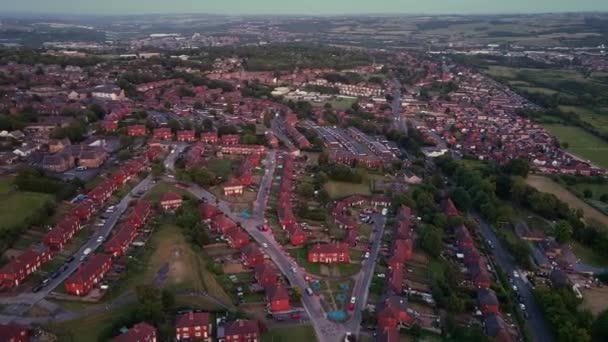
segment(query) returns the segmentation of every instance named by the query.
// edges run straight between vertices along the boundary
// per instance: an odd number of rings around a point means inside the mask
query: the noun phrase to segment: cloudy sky
[[[598,11],[608,11],[608,0],[423,0],[262,0],[0,0],[0,12],[62,13],[79,14],[138,14],[161,13],[210,13],[233,14],[353,14],[380,13],[426,13],[430,14],[455,13],[524,13],[547,12]]]

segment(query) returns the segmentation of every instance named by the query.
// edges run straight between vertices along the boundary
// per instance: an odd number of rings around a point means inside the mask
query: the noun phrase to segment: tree
[[[583,193],[584,197],[588,199],[593,197],[593,192],[592,190],[587,188],[588,189],[584,189]]]
[[[460,187],[459,187],[455,189],[454,189],[451,194],[451,198],[454,202],[454,203],[458,208],[459,209],[463,211],[467,211],[471,208],[472,201],[469,194],[464,188]]]
[[[599,200],[605,203],[608,203],[608,193],[604,193],[606,194],[602,194],[599,199],[601,199]]]
[[[511,159],[505,166],[504,169],[506,173],[513,175],[520,176],[525,178],[528,175],[530,168],[529,162],[525,159],[519,158],[515,159]]]
[[[301,183],[297,188],[298,193],[302,196],[306,198],[312,198],[314,195],[314,187],[311,183],[305,182],[306,183]]]
[[[593,323],[592,328],[592,335],[595,340],[600,341],[608,341],[608,310],[603,310],[597,317]]]
[[[428,253],[432,256],[438,257],[442,249],[443,245],[443,240],[442,242],[443,235],[441,231],[437,228],[431,225],[427,225],[422,229],[420,237],[421,247]]]
[[[555,238],[557,242],[562,243],[566,243],[572,238],[573,230],[572,226],[566,221],[565,220],[561,220],[556,223],[555,228]]]
[[[165,169],[164,164],[161,162],[156,162],[152,164],[151,169],[151,173],[154,178],[158,178],[159,177],[164,173]]]

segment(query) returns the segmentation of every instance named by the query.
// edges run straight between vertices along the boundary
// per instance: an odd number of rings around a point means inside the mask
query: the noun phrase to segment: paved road
[[[374,223],[374,230],[376,231],[372,236],[372,246],[369,259],[365,260],[358,278],[354,286],[352,296],[356,298],[355,307],[351,318],[345,325],[346,329],[354,335],[358,336],[360,331],[363,311],[366,307],[369,290],[374,273],[377,259],[382,243],[382,236],[383,236],[386,223],[386,217],[378,213],[372,215]]]
[[[393,93],[393,99],[391,104],[393,115],[394,122],[397,129],[399,130],[407,136],[408,134],[408,129],[406,120],[401,114],[401,101],[402,95],[401,90],[401,86],[400,82],[396,79],[393,80],[395,89],[395,93]]]
[[[261,181],[260,189],[254,207],[252,218],[246,219],[231,211],[227,202],[218,200],[218,208],[234,221],[240,223],[243,229],[247,231],[260,245],[267,245],[264,251],[271,259],[294,287],[300,287],[302,295],[302,302],[312,325],[320,342],[332,342],[339,341],[347,331],[344,326],[328,320],[318,297],[307,295],[305,289],[309,286],[302,275],[306,273],[301,271],[293,272],[299,269],[297,263],[291,259],[280,244],[275,240],[271,232],[262,232],[257,227],[264,223],[264,214],[276,166],[276,151],[270,151],[264,161],[266,172]],[[204,189],[195,185],[191,185],[188,190],[199,198],[205,199],[211,203],[216,203],[216,197]]]
[[[57,287],[61,285],[74,272],[75,272],[82,263],[81,259],[84,255],[84,251],[88,249],[94,251],[101,246],[110,234],[120,218],[128,208],[130,203],[134,198],[132,194],[139,193],[144,193],[150,189],[152,184],[152,177],[148,176],[141,181],[133,188],[131,192],[127,193],[115,207],[115,212],[108,214],[105,224],[101,227],[97,227],[91,235],[90,239],[83,244],[77,252],[73,254],[74,260],[67,264],[67,269],[62,272],[55,278],[50,280],[45,287],[35,293],[31,292],[23,293],[14,297],[1,298],[0,303],[20,303],[32,305],[40,301]],[[168,155],[166,160],[170,160],[169,166],[172,168],[178,153],[184,150],[176,148]],[[103,237],[103,241],[98,241],[99,236]]]
[[[534,297],[530,283],[521,276],[517,278],[513,276],[513,271],[516,270],[521,274],[517,267],[514,259],[510,254],[503,246],[501,242],[497,237],[490,225],[478,216],[473,215],[479,219],[480,225],[480,231],[483,237],[487,241],[491,241],[494,247],[492,251],[495,260],[506,274],[513,279],[513,285],[516,285],[529,314],[529,318],[527,322],[530,331],[535,342],[548,342],[553,341],[552,333]]]

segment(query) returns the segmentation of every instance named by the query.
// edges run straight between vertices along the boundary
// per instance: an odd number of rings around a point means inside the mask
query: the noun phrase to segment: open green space
[[[604,168],[608,168],[608,142],[605,141],[589,133],[581,128],[577,127],[562,125],[544,125],[552,134],[556,136],[561,143],[568,142],[568,151],[580,157],[585,160],[588,160]]]
[[[107,329],[110,329],[114,320],[117,317],[128,314],[131,309],[128,305],[120,309],[108,311],[104,311],[94,314],[89,314],[78,319],[50,325],[48,329],[57,335],[59,341],[67,341],[80,342],[97,341],[99,336]]]
[[[302,247],[300,248],[296,248],[288,249],[288,252],[295,260],[298,265],[305,268],[307,272],[318,275],[322,272],[320,271],[321,267],[321,264],[315,263],[310,263],[308,260],[308,256],[306,247]]]
[[[262,342],[307,342],[316,340],[316,336],[313,327],[308,325],[302,326],[292,326],[275,328],[271,329],[262,335]]]
[[[47,202],[54,201],[53,196],[48,194],[29,192],[24,192],[13,189],[12,182],[12,178],[3,176],[0,180],[0,229],[12,228],[26,223],[27,219],[43,207]]]
[[[206,168],[213,173],[218,176],[225,177],[232,173],[233,160],[225,158],[223,159],[218,158],[210,160],[206,165]]]
[[[604,267],[608,266],[608,257],[602,256],[595,252],[590,248],[586,247],[575,241],[571,241],[570,244],[574,253],[577,257],[577,258],[581,259],[583,263],[593,266],[600,267]]]
[[[329,103],[332,107],[333,109],[338,110],[345,110],[352,107],[352,106],[356,101],[357,103],[357,98],[351,97],[337,97],[323,103],[315,102],[311,104],[316,107],[322,107],[326,104],[324,103]]]
[[[325,189],[329,195],[331,199],[337,199],[345,197],[356,194],[365,195],[370,195],[371,193],[370,187],[368,183],[364,182],[359,184],[354,183],[330,181],[325,184]]]
[[[526,179],[526,183],[540,191],[553,194],[573,208],[582,210],[585,219],[594,221],[602,224],[608,227],[608,217],[581,199],[577,197],[567,189],[558,183],[546,177],[537,175],[529,175]]]

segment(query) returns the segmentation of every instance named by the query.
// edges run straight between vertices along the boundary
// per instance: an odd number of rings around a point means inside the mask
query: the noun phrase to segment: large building
[[[83,264],[65,283],[66,292],[78,296],[86,296],[96,284],[100,282],[103,277],[109,270],[112,265],[112,256],[108,254],[96,254]]]

